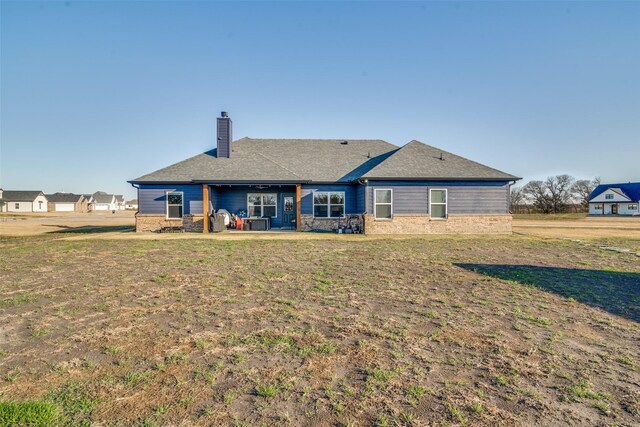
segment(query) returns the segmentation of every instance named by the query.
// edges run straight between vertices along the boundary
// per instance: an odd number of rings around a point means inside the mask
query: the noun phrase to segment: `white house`
[[[0,190],[0,210],[4,212],[47,212],[47,199],[42,191],[24,191]]]
[[[116,209],[119,210],[125,210],[126,206],[125,205],[125,200],[123,195],[115,195]]]
[[[131,199],[133,200],[126,201],[125,204],[125,209],[130,210],[138,210],[138,200],[136,199]]]
[[[613,184],[601,184],[592,192],[589,198],[589,215],[619,215],[623,216],[636,215],[640,215],[640,182],[635,183]]]
[[[101,191],[98,191],[92,195],[92,201],[91,206],[92,210],[97,211],[112,211],[118,209],[115,195],[106,193]]]

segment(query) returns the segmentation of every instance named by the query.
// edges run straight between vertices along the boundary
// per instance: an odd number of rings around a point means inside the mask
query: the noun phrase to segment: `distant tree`
[[[522,187],[522,191],[526,201],[533,205],[535,208],[543,213],[551,213],[551,200],[546,188],[545,183],[541,181],[535,180],[529,182]]]
[[[588,208],[589,204],[589,196],[594,189],[600,184],[600,177],[596,177],[592,180],[578,180],[572,185],[571,190],[572,195],[575,201],[580,204],[584,208]]]
[[[521,187],[511,187],[510,192],[510,208],[512,212],[516,212],[519,208],[525,201],[525,195]]]
[[[552,176],[547,178],[544,183],[550,202],[551,212],[556,213],[560,213],[564,212],[567,206],[571,203],[572,195],[571,189],[575,181],[573,177],[564,173],[563,175]]]

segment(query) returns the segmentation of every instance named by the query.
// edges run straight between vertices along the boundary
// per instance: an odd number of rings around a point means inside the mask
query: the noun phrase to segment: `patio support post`
[[[301,231],[301,184],[296,184],[296,230],[297,232]]]
[[[203,233],[209,233],[209,188],[208,184],[203,184]]]

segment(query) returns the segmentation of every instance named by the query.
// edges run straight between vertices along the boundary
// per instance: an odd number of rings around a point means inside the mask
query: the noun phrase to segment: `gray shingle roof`
[[[232,143],[231,158],[216,158],[216,149],[198,155],[130,181],[134,183],[235,182],[351,182],[361,177],[392,178],[436,178],[517,179],[515,177],[430,146],[414,141],[401,148],[381,140],[359,140],[267,139],[243,138]],[[438,158],[441,152],[446,156],[444,161],[433,158],[436,151]]]
[[[53,194],[49,194],[45,195],[45,196],[49,202],[58,203],[78,203],[83,196],[81,195],[70,193],[55,193]]]
[[[383,162],[365,173],[362,177],[370,179],[380,178],[385,179],[435,179],[458,180],[464,179],[479,180],[509,180],[520,179],[514,176],[423,143],[415,140],[397,150]]]
[[[104,192],[100,191],[98,191],[92,195],[93,199],[93,202],[98,203],[112,203],[113,201],[114,196],[112,194],[108,194]]]
[[[6,202],[21,202],[19,201],[32,202],[40,195],[44,193],[41,191],[25,191],[7,190],[3,190],[2,196],[2,200]]]
[[[343,144],[344,140],[276,139],[263,139],[243,138],[232,143],[232,150],[230,158],[217,158],[215,149],[138,178],[131,182],[189,182],[193,181],[302,182],[308,181],[325,182],[349,182],[357,178],[361,174],[357,171],[363,164],[377,162],[374,158],[393,150],[396,146],[380,140],[348,140],[348,144]]]

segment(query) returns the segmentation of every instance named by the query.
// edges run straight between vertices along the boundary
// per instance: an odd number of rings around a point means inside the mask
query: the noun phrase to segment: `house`
[[[90,212],[93,210],[93,195],[91,194],[84,194],[81,196],[83,196],[86,202],[87,206],[87,211]]]
[[[42,191],[25,191],[1,190],[0,201],[0,208],[4,212],[47,212],[47,199]]]
[[[217,146],[211,150],[129,181],[138,190],[139,210],[136,216],[136,231],[156,231],[166,227],[181,227],[188,231],[210,232],[203,219],[219,209],[267,222],[249,221],[261,228],[292,228],[298,231],[333,230],[349,225],[370,234],[393,233],[510,233],[509,186],[519,178],[414,140],[400,148],[382,140],[256,139],[246,137],[232,142],[232,121],[224,112],[217,120]]]
[[[115,197],[116,210],[125,210],[125,200],[123,195],[117,195],[113,196]]]
[[[112,211],[117,209],[116,199],[115,195],[106,193],[101,191],[99,191],[92,194],[91,199],[91,210],[96,211]]]
[[[640,215],[640,182],[630,183],[610,184],[601,184],[595,188],[589,197],[589,215]]]
[[[138,200],[136,199],[132,199],[130,200],[125,202],[125,209],[130,210],[137,210],[138,208]]]
[[[48,202],[48,210],[51,212],[87,212],[88,208],[87,205],[87,201],[83,195],[77,195],[79,194],[57,192],[57,193],[46,195]]]

